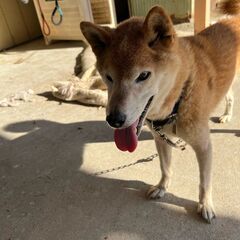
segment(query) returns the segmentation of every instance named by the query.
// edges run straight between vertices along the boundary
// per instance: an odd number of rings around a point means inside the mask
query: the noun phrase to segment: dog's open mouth
[[[122,129],[116,129],[114,133],[114,138],[116,146],[122,151],[127,151],[132,152],[136,149],[138,141],[138,136],[140,135],[142,126],[143,126],[143,122],[146,116],[148,110],[150,106],[153,99],[153,95],[148,101],[141,115],[140,116],[133,124],[126,128]]]

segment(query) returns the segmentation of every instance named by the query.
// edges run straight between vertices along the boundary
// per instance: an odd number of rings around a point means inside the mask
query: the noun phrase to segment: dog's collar
[[[172,111],[171,114],[168,115],[168,117],[162,120],[154,120],[146,119],[146,121],[150,128],[156,132],[161,138],[164,141],[171,146],[182,150],[185,150],[186,144],[182,139],[178,139],[177,142],[174,142],[162,131],[164,126],[172,123],[176,121],[179,107],[182,97],[182,95],[181,95],[177,102],[176,102]],[[174,124],[173,131],[175,135],[176,133],[176,124]]]
[[[162,129],[164,126],[172,123],[176,120],[177,116],[180,103],[182,99],[182,95],[181,95],[178,100],[175,104],[172,111],[165,119],[161,120],[154,120],[146,119],[147,123],[151,124],[150,125],[154,130],[157,129]]]

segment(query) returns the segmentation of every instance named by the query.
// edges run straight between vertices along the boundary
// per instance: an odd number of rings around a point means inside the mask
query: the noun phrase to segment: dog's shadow
[[[234,129],[211,129],[211,133],[215,134],[216,133],[233,134],[237,137],[240,137],[240,130]]]
[[[216,133],[222,133],[233,134],[238,137],[240,137],[240,130],[236,129],[211,129],[211,133],[215,134]],[[218,124],[222,124],[220,123],[219,122],[219,117],[214,117],[216,116],[210,118],[211,122]]]
[[[67,124],[43,120],[36,120],[11,124],[5,127],[6,132],[16,133],[15,139],[0,138],[1,165],[0,169],[1,177],[0,181],[4,194],[0,201],[4,214],[0,221],[3,230],[0,236],[4,239],[14,238],[31,239],[69,239],[69,236],[75,236],[71,239],[129,239],[132,235],[136,239],[148,239],[152,236],[159,236],[154,239],[166,239],[163,237],[168,235],[168,239],[173,239],[178,233],[178,239],[192,239],[196,234],[187,229],[196,228],[197,235],[202,236],[207,228],[210,233],[214,231],[215,236],[221,236],[223,228],[239,229],[239,221],[234,219],[221,217],[210,230],[196,213],[197,202],[178,197],[172,194],[167,194],[162,200],[152,201],[146,201],[145,192],[150,185],[140,181],[117,179],[110,178],[113,174],[107,177],[99,176],[94,176],[91,169],[81,168],[84,164],[83,159],[85,148],[88,144],[107,142],[112,142],[112,130],[107,127],[104,121],[91,121]],[[147,140],[152,138],[148,132],[143,132],[142,139]],[[96,148],[93,154],[96,159],[100,157],[100,149]],[[22,219],[21,224],[18,219]]]

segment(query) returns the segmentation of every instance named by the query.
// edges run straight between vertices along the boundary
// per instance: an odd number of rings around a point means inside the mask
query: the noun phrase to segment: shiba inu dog
[[[172,137],[177,136],[182,139],[194,149],[199,164],[200,174],[200,187],[198,211],[205,220],[210,222],[215,216],[212,200],[212,185],[211,181],[212,163],[212,150],[208,122],[210,114],[216,106],[225,95],[227,104],[225,114],[220,118],[220,122],[226,122],[230,120],[232,115],[233,97],[231,91],[231,86],[239,64],[240,28],[240,18],[234,17],[220,21],[194,36],[177,38],[171,19],[160,6],[155,6],[150,10],[145,18],[134,17],[119,24],[116,29],[98,26],[89,22],[82,22],[80,26],[83,34],[90,44],[97,59],[97,68],[108,88],[108,102],[106,110],[107,121],[115,130],[115,142],[118,148],[123,151],[134,151],[137,146],[137,142],[143,123],[146,119],[155,140],[160,159],[162,176],[158,185],[151,187],[147,193],[149,199],[163,197],[168,187],[171,176],[171,149]],[[220,7],[227,13],[230,8],[226,2]],[[235,8],[239,6],[240,1],[235,1]]]

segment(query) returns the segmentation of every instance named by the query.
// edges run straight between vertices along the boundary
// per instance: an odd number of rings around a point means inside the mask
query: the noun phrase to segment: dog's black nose
[[[126,115],[122,113],[118,112],[113,113],[109,114],[106,118],[106,120],[109,124],[111,126],[115,128],[120,128],[124,123],[126,119]]]

